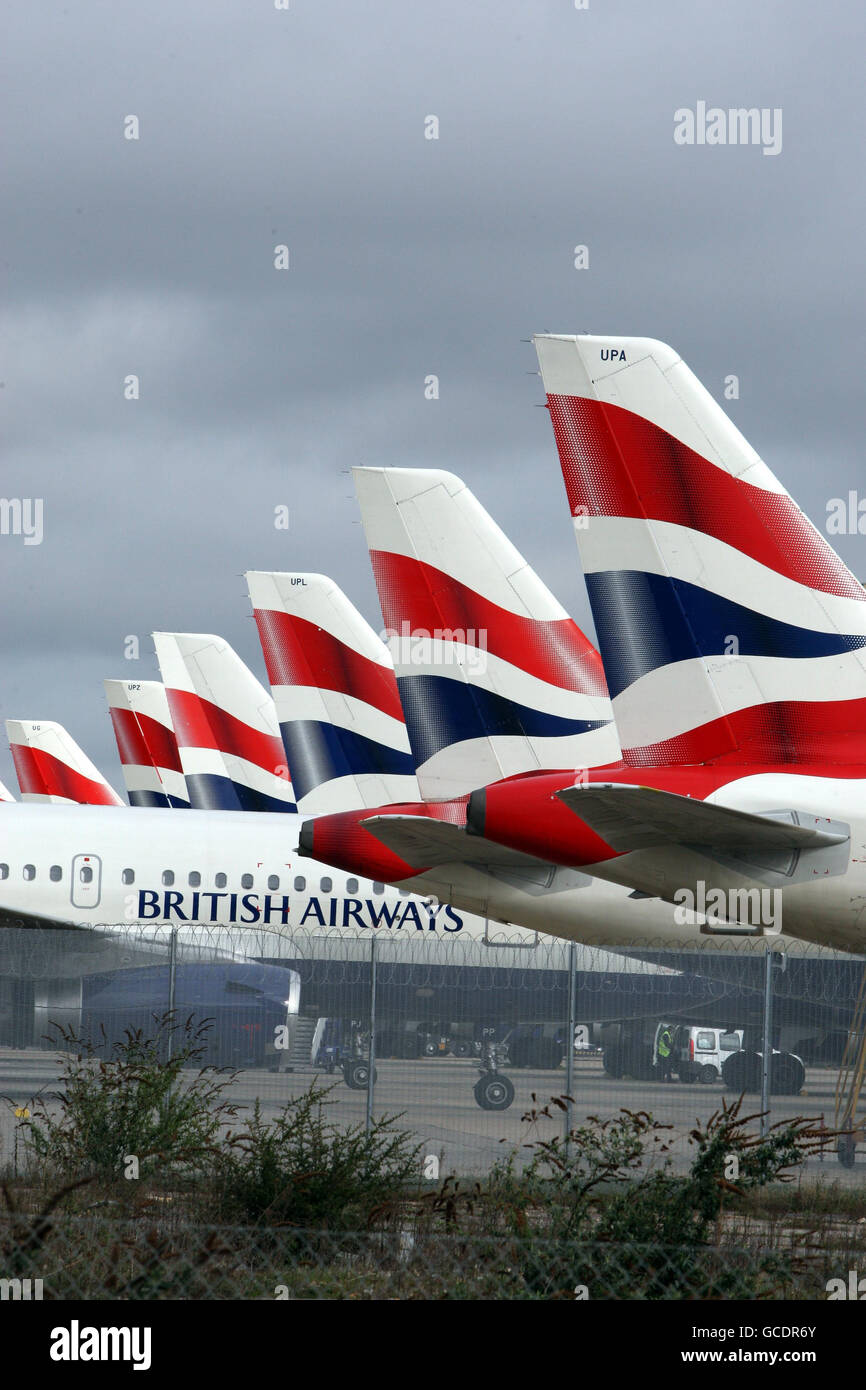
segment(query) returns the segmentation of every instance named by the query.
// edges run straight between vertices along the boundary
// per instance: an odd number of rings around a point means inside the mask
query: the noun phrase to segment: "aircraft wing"
[[[88,925],[76,923],[58,918],[53,918],[38,914],[24,913],[17,909],[13,911],[0,906],[0,928],[13,928],[46,930],[46,929],[83,932],[94,930]]]
[[[675,845],[703,846],[723,852],[766,850],[814,850],[844,843],[850,837],[840,823],[797,810],[785,810],[756,814],[718,805],[651,787],[625,784],[588,784],[568,787],[556,793],[560,800],[615,850],[625,852]]]

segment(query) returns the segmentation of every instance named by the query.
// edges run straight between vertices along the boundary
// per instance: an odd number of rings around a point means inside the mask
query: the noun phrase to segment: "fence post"
[[[171,1016],[167,1039],[167,1060],[171,1060],[173,1037],[173,1016],[175,1008],[176,988],[177,938],[178,928],[174,925],[170,931],[169,964],[169,978],[168,1011]]]
[[[376,1005],[377,971],[376,936],[371,935],[370,944],[371,948],[370,955],[371,968],[370,991],[370,1034],[366,1104],[365,1133],[369,1136],[372,1126],[373,1100],[374,1096]]]
[[[772,1039],[773,973],[774,969],[784,972],[787,965],[787,957],[784,951],[775,951],[768,945],[764,960],[766,966],[762,1047],[761,1090],[761,1112],[769,1112],[771,1089],[770,1085],[773,1050]],[[762,1113],[760,1133],[762,1138],[766,1136],[770,1126],[770,1113]]]
[[[569,945],[568,956],[568,1013],[566,1065],[566,1109],[564,1113],[565,1137],[565,1153],[568,1158],[570,1146],[568,1136],[573,1128],[574,1052],[576,1025],[576,943],[572,941]]]
[[[761,1086],[761,1105],[760,1134],[763,1139],[768,1132],[770,1125],[770,1086],[773,1049],[772,1044],[772,1019],[774,951],[768,943],[765,955],[765,978],[762,1047]]]

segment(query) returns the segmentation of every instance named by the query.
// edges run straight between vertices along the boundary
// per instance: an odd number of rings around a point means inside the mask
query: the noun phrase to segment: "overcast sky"
[[[61,720],[116,786],[123,786],[101,685],[103,677],[157,678],[151,630],[216,631],[265,677],[242,577],[245,568],[314,569],[334,576],[378,630],[381,624],[348,468],[357,463],[449,468],[462,475],[575,617],[592,632],[552,436],[529,336],[535,331],[637,333],[668,340],[720,399],[726,374],[738,374],[741,397],[726,408],[819,527],[829,498],[866,487],[862,462],[864,341],[863,11],[846,3],[594,0],[578,11],[573,0],[428,0],[291,0],[286,12],[269,0],[80,0],[65,7],[8,3],[3,22],[5,442],[1,496],[44,499],[44,543],[0,535],[3,606],[0,717]],[[674,110],[706,104],[783,109],[783,150],[676,145]],[[857,574],[866,573],[866,536],[833,541]],[[141,638],[140,661],[123,659],[127,634]],[[290,506],[289,532],[274,529],[274,507]],[[290,269],[274,270],[275,245],[289,246]],[[128,374],[140,377],[140,400],[123,399]],[[424,399],[426,375],[439,376],[439,401]],[[17,787],[4,739],[0,777]],[[575,245],[589,247],[589,269],[573,268]],[[139,140],[123,138],[127,116],[139,118]],[[427,116],[439,118],[439,140],[424,139]]]

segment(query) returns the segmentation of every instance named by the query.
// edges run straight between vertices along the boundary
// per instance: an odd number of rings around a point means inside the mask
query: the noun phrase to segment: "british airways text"
[[[290,895],[204,891],[150,890],[140,889],[138,893],[138,920],[151,920],[249,924],[290,924]],[[464,927],[463,919],[450,905],[421,903],[404,899],[369,899],[310,896],[299,919],[299,926],[375,928],[381,926],[391,929],[413,928],[418,931],[459,932]]]

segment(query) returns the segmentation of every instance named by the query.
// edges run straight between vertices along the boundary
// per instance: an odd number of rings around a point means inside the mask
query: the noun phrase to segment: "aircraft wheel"
[[[343,1074],[346,1085],[351,1089],[367,1090],[370,1069],[367,1060],[357,1060],[344,1064],[343,1069]],[[377,1081],[377,1072],[374,1067],[373,1074],[373,1083]]]
[[[499,1111],[509,1108],[513,1101],[515,1093],[513,1084],[508,1077],[497,1073],[490,1073],[482,1076],[474,1087],[474,1097],[479,1107],[486,1110]]]
[[[773,1055],[771,1066],[771,1090],[772,1094],[789,1095],[798,1095],[805,1084],[805,1069],[799,1058],[789,1053],[782,1053]]]
[[[740,1050],[729,1055],[722,1067],[722,1078],[728,1091],[736,1093],[759,1093],[761,1089],[761,1059],[755,1051]]]

